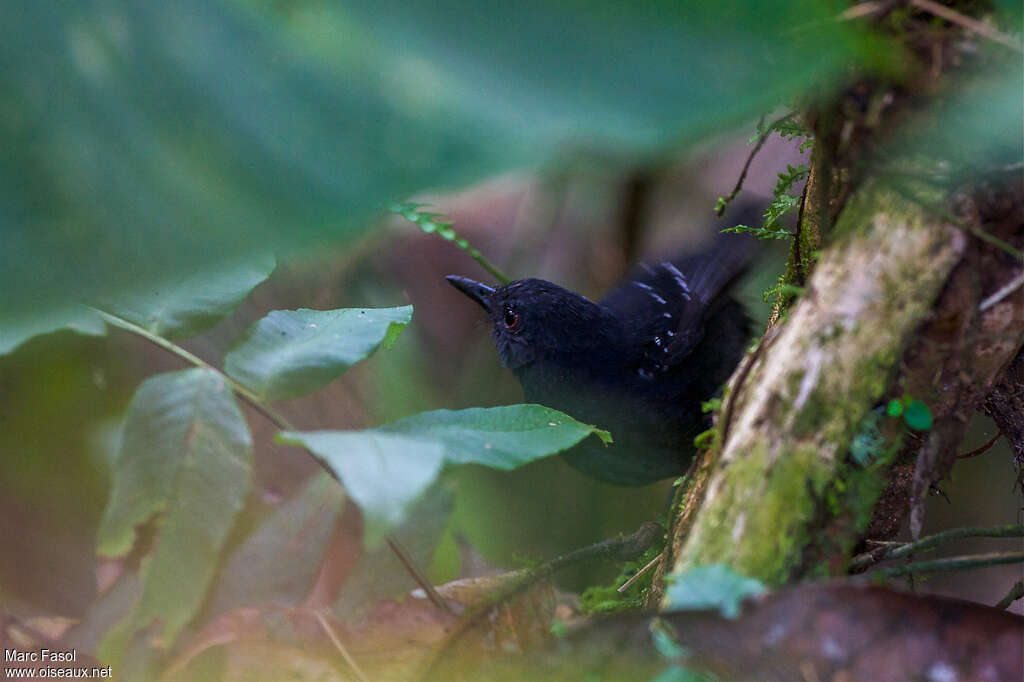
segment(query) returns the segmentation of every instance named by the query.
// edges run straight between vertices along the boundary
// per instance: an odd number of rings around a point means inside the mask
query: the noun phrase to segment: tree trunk
[[[999,378],[1024,344],[1024,286],[984,303],[1021,273],[1022,261],[968,233],[989,230],[1019,246],[1024,239],[1019,170],[1000,192],[1001,202],[960,199],[957,207],[964,220],[942,218],[876,184],[861,188],[840,214],[829,245],[815,267],[802,297],[767,332],[734,373],[716,421],[716,445],[686,479],[687,494],[675,517],[667,564],[677,573],[697,565],[721,563],[774,587],[807,577],[845,574],[851,552],[869,527],[896,530],[910,508],[914,533],[920,529],[923,494],[948,472],[971,414],[1002,395],[1022,395]],[[884,412],[885,401],[903,396],[918,399],[930,408],[932,428],[915,431]],[[662,597],[656,587],[651,603]]]

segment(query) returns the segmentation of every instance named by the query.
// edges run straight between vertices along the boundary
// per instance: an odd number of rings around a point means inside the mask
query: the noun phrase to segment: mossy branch
[[[1012,524],[990,526],[976,526],[955,528],[926,537],[914,542],[903,544],[888,544],[859,555],[852,560],[850,566],[851,571],[860,570],[883,560],[903,558],[920,552],[927,551],[954,540],[973,537],[1024,537],[1024,525]]]
[[[868,574],[870,576],[877,576],[889,578],[910,575],[920,576],[929,574],[959,571],[1005,564],[1024,563],[1024,552],[999,552],[952,557],[918,562],[878,569]]]
[[[887,470],[884,466],[860,466],[848,457],[847,448],[864,417],[883,396],[904,346],[928,311],[966,244],[961,232],[930,219],[920,208],[881,188],[867,188],[844,209],[840,239],[822,257],[807,284],[807,292],[778,329],[769,347],[743,364],[746,380],[732,383],[722,411],[728,414],[728,433],[721,441],[721,452],[713,454],[703,499],[685,539],[674,535],[675,573],[693,566],[720,563],[772,586],[806,576],[845,572],[845,559],[857,536],[870,519],[874,501],[884,486]],[[820,529],[835,525],[846,530],[835,537],[820,537]],[[806,554],[809,546],[821,550],[814,558]]]

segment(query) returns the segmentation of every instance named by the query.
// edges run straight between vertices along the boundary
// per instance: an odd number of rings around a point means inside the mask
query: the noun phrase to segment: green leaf
[[[733,233],[737,234],[748,233],[759,239],[789,239],[793,237],[793,233],[782,227],[771,229],[767,229],[763,227],[751,227],[743,225],[738,225],[730,228],[725,228],[720,231],[723,233]]]
[[[240,607],[257,604],[277,604],[288,606],[300,603],[308,594],[318,575],[323,555],[343,508],[345,497],[342,487],[326,473],[318,472],[295,495],[278,506],[227,558],[206,603],[206,609],[213,616]]]
[[[611,442],[611,435],[593,426],[583,424],[560,412],[538,405],[513,405],[493,408],[473,408],[459,411],[439,410],[417,414],[377,428],[361,431],[283,432],[277,435],[279,442],[306,447],[323,459],[339,477],[348,493],[364,512],[377,534],[399,522],[407,508],[436,477],[444,463],[464,464],[471,463],[507,470],[570,448],[593,433],[607,443]]]
[[[741,602],[746,599],[767,592],[766,588],[760,581],[740,575],[722,563],[709,566],[693,567],[681,574],[674,576],[666,594],[670,610],[689,610],[718,609],[726,618],[735,618],[739,615]]]
[[[33,337],[65,329],[89,336],[102,336],[106,334],[106,325],[95,313],[81,305],[73,304],[66,307],[57,307],[38,316],[25,318],[0,325],[0,356],[9,353]]]
[[[722,406],[722,400],[718,398],[711,398],[710,400],[701,402],[701,412],[705,414],[712,413],[721,410]]]
[[[443,444],[445,461],[458,464],[474,463],[498,469],[509,470],[543,457],[555,454],[570,448],[591,434],[597,435],[605,444],[612,442],[611,434],[593,426],[581,423],[558,411],[538,405],[526,404],[487,408],[472,408],[458,411],[438,410],[416,414],[377,428],[378,432],[413,436],[419,439],[435,440]]]
[[[888,417],[895,418],[901,416],[904,410],[904,406],[902,401],[895,399],[893,399],[888,403],[886,411]]]
[[[903,415],[905,422],[910,428],[921,431],[931,429],[933,424],[933,418],[929,408],[926,404],[919,400],[911,400],[907,405]]]
[[[197,335],[211,327],[229,314],[242,303],[252,289],[267,278],[276,266],[274,258],[268,255],[262,255],[247,262],[169,279],[158,285],[137,289],[124,296],[103,302],[98,306],[141,327],[154,334],[169,339],[184,339]]]
[[[971,176],[990,171],[994,167],[1015,165],[1024,161],[1021,145],[1021,122],[1024,118],[1024,99],[1021,95],[1021,83],[1024,79],[1024,65],[1019,58],[1009,60],[1001,67],[963,81],[934,107],[917,113],[895,132],[887,153],[896,170],[906,170],[907,159],[912,173],[921,168],[925,159],[931,160],[946,186],[957,186]]]
[[[254,391],[261,399],[270,401],[294,398],[316,391],[331,382],[351,366],[366,357],[382,344],[389,347],[412,318],[412,305],[393,308],[340,309],[323,311],[305,309],[273,311],[256,323],[226,356],[224,366],[227,374]]]
[[[764,216],[764,226],[765,230],[769,230],[775,226],[780,218],[787,213],[798,206],[800,202],[800,197],[785,193],[775,196],[775,197],[766,210]]]
[[[791,165],[787,164],[785,173],[778,173],[776,185],[772,194],[777,197],[789,191],[795,183],[808,177],[809,173],[809,167],[805,165],[801,164],[795,167]]]
[[[458,187],[509,169],[543,166],[572,148],[598,149],[634,158],[663,152],[740,122],[848,67],[857,41],[857,22],[831,22],[834,6],[810,0],[724,0],[713,5],[662,0],[636,6],[609,0],[569,3],[505,2],[488,8],[463,0],[433,3],[369,2],[283,4],[266,0],[182,0],[172,6],[141,0],[25,3],[0,25],[1,88],[6,102],[0,125],[5,154],[0,166],[0,287],[6,299],[1,321],[38,313],[78,296],[86,299],[151,288],[191,268],[199,269],[267,249],[299,253],[351,237],[370,223],[380,205],[430,187]],[[43,92],[61,92],[58,108]]]
[[[143,592],[131,620],[137,630],[159,620],[158,636],[163,646],[168,646],[201,605],[227,535],[250,487],[252,443],[246,422],[222,376],[207,369],[192,369],[153,376],[139,387],[128,409],[121,448],[113,472],[113,489],[98,530],[98,553],[107,556],[121,556],[132,548],[135,527],[162,512],[155,548],[142,565]]]
[[[433,440],[380,433],[369,429],[369,431],[335,431],[281,432],[277,438],[278,442],[307,448],[325,461],[337,475],[349,496],[360,506],[367,522],[366,537],[370,545],[376,544],[388,529],[398,524],[403,518],[406,510],[436,478],[442,467],[444,455],[443,445]]]

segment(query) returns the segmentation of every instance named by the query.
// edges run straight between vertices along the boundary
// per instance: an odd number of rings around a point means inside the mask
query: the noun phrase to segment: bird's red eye
[[[519,315],[509,308],[505,308],[504,321],[507,328],[512,329],[516,328],[519,323]]]

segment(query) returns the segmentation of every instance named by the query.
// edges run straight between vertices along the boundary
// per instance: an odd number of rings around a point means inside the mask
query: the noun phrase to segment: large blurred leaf
[[[136,289],[130,293],[104,304],[103,308],[157,335],[170,339],[190,338],[208,329],[234,310],[246,297],[253,288],[268,277],[276,265],[272,257],[264,255],[245,262],[232,265],[207,273],[173,277],[159,285]]]
[[[106,334],[106,326],[99,316],[85,306],[78,304],[72,304],[68,306],[52,308],[37,316],[13,320],[7,320],[0,327],[0,356],[9,353],[32,337],[63,329],[67,329],[82,334],[93,336],[101,336]]]
[[[262,604],[297,605],[307,596],[319,571],[322,557],[344,504],[344,492],[335,480],[322,472],[310,480],[296,495],[279,506],[228,557],[207,602],[207,612],[213,616],[240,607]]]
[[[343,309],[322,311],[305,309],[273,311],[258,322],[225,358],[225,372],[251,389],[264,400],[279,400],[297,397],[321,388],[368,355],[380,344],[391,345],[412,318],[412,305],[394,308],[370,309]]]
[[[105,556],[119,556],[131,550],[136,526],[163,512],[156,546],[142,566],[143,593],[131,619],[137,629],[159,620],[160,642],[168,645],[199,608],[217,563],[221,547],[250,486],[252,444],[247,424],[230,391],[216,372],[199,368],[152,376],[140,386],[128,410],[122,444],[113,473],[113,489],[98,532],[98,551]]]
[[[340,478],[346,490],[359,505],[370,524],[367,535],[370,540],[378,539],[383,529],[397,524],[403,517],[407,508],[437,476],[443,463],[475,463],[499,469],[509,469],[565,450],[592,434],[610,441],[608,433],[579,422],[560,412],[537,405],[513,405],[493,408],[476,408],[458,411],[440,410],[417,414],[377,428],[361,431],[282,432],[278,437],[281,442],[306,447],[324,459]]]
[[[283,443],[305,447],[323,459],[339,477],[346,491],[362,510],[367,521],[366,537],[369,544],[376,545],[386,529],[395,525],[402,519],[409,504],[418,498],[437,476],[442,466],[444,450],[441,444],[432,440],[383,434],[371,430],[359,432],[326,431],[281,433],[279,439]]]
[[[836,7],[811,0],[622,3],[609,0],[563,3],[516,0],[494,4],[449,0],[433,3],[355,0],[348,3],[190,0],[167,4],[137,0],[13,1],[6,7],[0,29],[0,128],[5,154],[0,166],[0,287],[5,293],[4,319],[32,315],[68,300],[135,290],[255,251],[305,249],[350,236],[373,216],[380,205],[426,188],[458,185],[513,167],[542,164],[571,145],[632,155],[654,153],[750,116],[829,78],[853,52],[849,36],[855,22],[824,21]]]
[[[958,82],[928,110],[919,113],[902,126],[890,144],[879,151],[895,162],[895,168],[906,167],[909,158],[911,168],[921,168],[923,158],[941,161],[954,185],[991,170],[993,166],[1010,166],[1024,161],[1024,64],[1018,58],[1002,68],[985,74],[971,74],[969,79]]]

